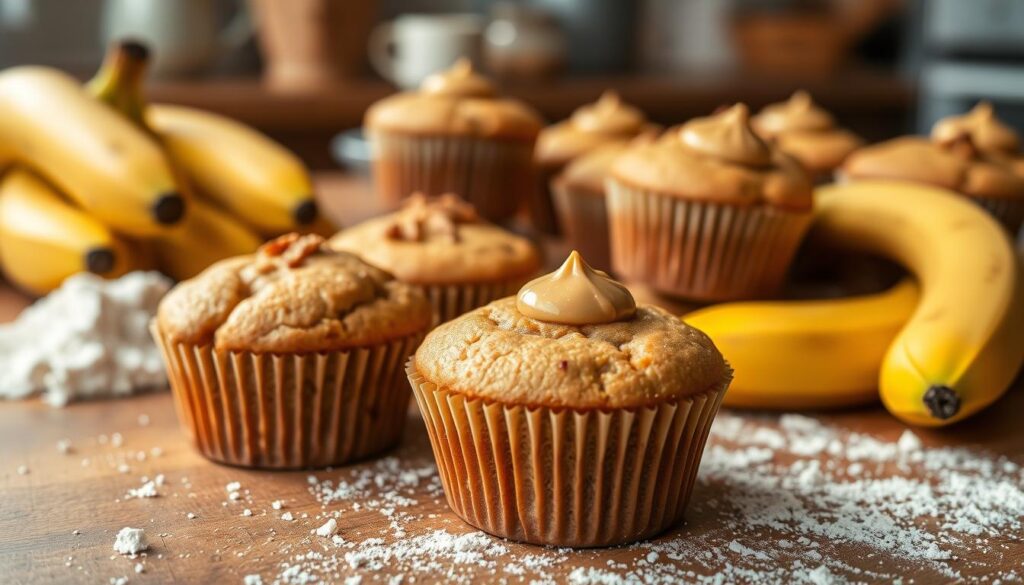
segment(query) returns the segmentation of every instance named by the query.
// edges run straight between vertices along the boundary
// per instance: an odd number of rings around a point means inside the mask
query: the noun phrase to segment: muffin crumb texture
[[[431,332],[415,355],[415,367],[425,379],[451,390],[502,403],[582,409],[640,407],[707,391],[727,383],[732,372],[708,337],[657,306],[639,306],[633,319],[597,325],[574,326],[542,322],[523,316],[516,308],[516,298],[506,298],[480,308]]]
[[[159,326],[172,342],[199,345],[214,344],[218,349],[276,353],[329,351],[368,346],[411,334],[426,327],[430,320],[431,310],[425,298],[407,285],[395,281],[391,275],[365,263],[353,254],[330,250],[319,236],[290,234],[265,244],[256,255],[228,259],[213,265],[194,279],[180,283],[162,300],[157,317]]]

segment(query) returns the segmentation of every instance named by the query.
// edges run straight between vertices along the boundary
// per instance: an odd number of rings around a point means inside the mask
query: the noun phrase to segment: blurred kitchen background
[[[310,0],[0,0],[0,67],[29,63],[58,66],[84,78],[93,74],[108,40],[129,36],[147,41],[156,53],[150,99],[192,105],[233,116],[264,131],[297,151],[315,169],[335,168],[339,158],[358,168],[360,141],[338,133],[358,127],[367,105],[400,87],[412,87],[427,74],[465,55],[498,79],[507,92],[530,102],[550,121],[557,121],[610,87],[661,123],[677,123],[725,104],[743,100],[756,109],[804,87],[847,126],[872,140],[927,129],[936,118],[965,110],[982,96],[993,101],[1001,117],[1020,128],[1024,123],[1024,0]]]

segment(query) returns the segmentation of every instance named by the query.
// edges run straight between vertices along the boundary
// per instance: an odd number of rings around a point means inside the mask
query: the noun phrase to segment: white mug
[[[199,72],[209,65],[221,51],[239,47],[251,36],[252,28],[246,7],[240,4],[235,16],[226,27],[221,28],[217,22],[217,6],[215,0],[106,0],[102,21],[102,37],[107,44],[126,38],[134,38],[145,42],[153,51],[150,71],[156,76],[172,76]]]
[[[433,73],[451,66],[460,58],[467,58],[475,64],[479,63],[484,22],[479,16],[472,14],[446,14],[442,15],[403,15],[391,22],[379,25],[370,36],[368,51],[371,63],[381,75],[402,88],[409,89],[417,87],[424,78]]]

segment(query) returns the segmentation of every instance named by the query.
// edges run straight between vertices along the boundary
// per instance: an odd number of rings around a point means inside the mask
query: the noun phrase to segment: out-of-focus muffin
[[[469,310],[514,293],[541,268],[540,252],[529,240],[482,220],[472,206],[450,193],[433,199],[416,193],[408,199],[401,210],[351,227],[334,236],[329,244],[334,248],[357,254],[366,261],[394,275],[399,280],[418,288],[432,302],[434,314],[433,326],[449,320]]]
[[[608,206],[613,270],[627,281],[647,284],[660,293],[701,301],[716,301],[769,296],[778,291],[796,250],[812,219],[813,185],[805,170],[792,158],[760,138],[751,129],[747,106],[738,104],[718,114],[694,120],[665,132],[655,143],[632,146],[615,160],[608,181]]]
[[[532,193],[536,196],[528,202],[532,221],[542,231],[554,234],[558,226],[552,199],[553,193],[549,191],[551,179],[557,175],[573,160],[595,149],[610,143],[621,143],[642,134],[656,134],[658,126],[651,124],[640,110],[622,101],[616,93],[607,90],[596,102],[579,107],[569,119],[546,127],[538,137],[535,155],[541,187]]]
[[[521,102],[500,96],[490,82],[473,71],[470,61],[461,60],[448,70],[429,76],[416,91],[403,92],[380,100],[368,109],[364,124],[372,149],[375,190],[387,205],[395,205],[403,198],[416,192],[434,195],[457,193],[472,203],[485,218],[494,221],[506,220],[515,213],[523,198],[537,187],[532,158],[535,140],[543,124],[534,110]]]
[[[850,153],[863,145],[863,140],[855,134],[838,126],[832,115],[815,104],[807,92],[797,91],[787,101],[766,106],[751,121],[752,127],[761,137],[795,159],[818,181],[827,181]]]

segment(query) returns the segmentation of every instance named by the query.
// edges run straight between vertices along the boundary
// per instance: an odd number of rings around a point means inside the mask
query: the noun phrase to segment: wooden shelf
[[[668,76],[614,76],[569,78],[543,83],[509,85],[503,88],[507,93],[530,103],[551,120],[561,119],[581,104],[596,99],[605,89],[615,89],[627,101],[641,108],[661,122],[678,122],[693,114],[705,113],[722,104],[745,100],[754,108],[784,98],[797,88],[808,89],[822,105],[841,113],[877,110],[904,110],[912,105],[915,91],[908,81],[894,74],[865,71],[849,71],[830,76],[786,77],[746,74],[738,72],[679,74]],[[232,115],[250,124],[272,131],[317,130],[329,125],[338,128],[359,125],[366,107],[396,90],[382,81],[360,80],[314,90],[289,91],[273,88],[256,79],[222,79],[155,83],[150,89],[150,98],[155,101],[186,104]]]

